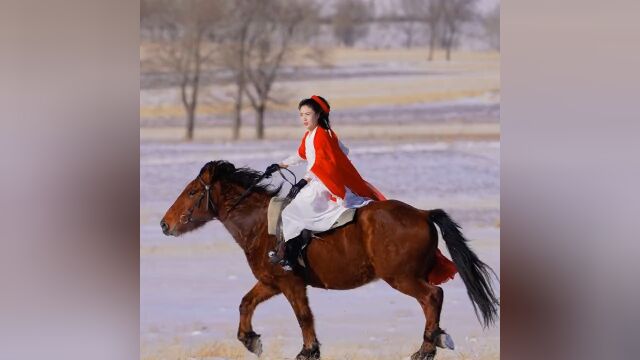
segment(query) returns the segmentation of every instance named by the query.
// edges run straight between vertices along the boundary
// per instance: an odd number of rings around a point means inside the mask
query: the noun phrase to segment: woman
[[[301,119],[306,130],[297,153],[290,156],[280,163],[271,165],[266,172],[272,172],[280,168],[286,168],[307,161],[307,171],[303,179],[293,186],[288,197],[293,198],[282,212],[282,238],[276,252],[270,252],[271,262],[279,262],[288,270],[292,269],[285,258],[285,242],[299,236],[303,230],[318,231],[328,230],[345,210],[352,208],[359,208],[375,200],[387,200],[380,192],[362,178],[351,162],[348,157],[349,150],[338,138],[337,134],[331,129],[329,120],[330,104],[322,97],[314,95],[310,98],[304,99],[298,105]],[[438,251],[436,258],[441,265],[443,259],[449,262],[440,277],[452,278],[456,267]]]
[[[307,130],[304,135],[297,153],[290,156],[279,164],[271,165],[267,171],[273,171],[279,168],[286,168],[307,161],[307,171],[303,178],[292,189],[288,197],[293,198],[282,212],[282,236],[276,253],[270,253],[271,261],[283,264],[287,270],[291,269],[284,257],[284,241],[288,241],[300,235],[303,230],[318,231],[327,231],[346,209],[361,207],[374,200],[384,200],[383,196],[374,188],[363,180],[347,156],[349,150],[344,146],[330,126],[329,118],[330,106],[324,98],[315,95],[308,99],[303,99],[298,105],[301,120]]]

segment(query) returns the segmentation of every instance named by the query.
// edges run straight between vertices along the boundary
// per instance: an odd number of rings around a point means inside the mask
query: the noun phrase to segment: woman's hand
[[[282,164],[284,163],[280,163],[278,164],[280,168],[288,168],[288,165]]]
[[[269,178],[272,174],[280,169],[280,165],[275,163],[268,166],[264,173],[266,178]]]

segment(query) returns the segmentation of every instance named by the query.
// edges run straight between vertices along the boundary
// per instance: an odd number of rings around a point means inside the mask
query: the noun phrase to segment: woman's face
[[[300,117],[304,125],[307,130],[312,131],[318,124],[319,115],[310,107],[305,105],[300,108]]]

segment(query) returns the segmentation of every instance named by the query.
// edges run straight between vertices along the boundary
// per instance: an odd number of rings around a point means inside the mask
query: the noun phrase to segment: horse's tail
[[[479,320],[478,307],[482,315],[482,322],[485,327],[494,324],[499,315],[498,310],[499,302],[494,293],[491,282],[491,272],[495,277],[495,272],[488,265],[481,261],[473,251],[466,244],[467,241],[460,231],[460,226],[454,221],[449,216],[446,212],[440,209],[429,210],[428,219],[439,227],[442,233],[443,238],[460,275],[467,289],[468,295],[473,305],[475,313]]]

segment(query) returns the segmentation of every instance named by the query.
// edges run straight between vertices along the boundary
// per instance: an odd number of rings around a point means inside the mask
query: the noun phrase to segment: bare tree
[[[469,23],[477,19],[476,6],[477,0],[447,0],[443,2],[443,24],[442,43],[446,50],[446,59],[450,61],[451,52],[452,48],[457,45],[462,26],[466,23]]]
[[[228,15],[228,30],[225,43],[221,50],[221,64],[231,72],[233,81],[236,86],[236,90],[233,95],[234,109],[234,118],[232,130],[232,139],[235,140],[239,139],[242,122],[242,111],[244,103],[244,95],[247,81],[246,76],[248,45],[248,41],[250,34],[250,29],[258,10],[254,7],[258,4],[258,0],[237,0],[232,11]]]
[[[335,37],[346,46],[352,47],[357,40],[367,35],[368,29],[366,23],[372,16],[372,10],[371,5],[367,5],[363,0],[344,0],[336,3],[335,14],[333,21],[333,28]]]
[[[424,22],[427,26],[429,30],[429,52],[428,59],[429,61],[433,60],[434,51],[436,47],[439,33],[440,32],[443,15],[444,2],[449,0],[403,0],[401,6],[404,14],[407,19],[414,19],[417,21]]]
[[[483,17],[482,22],[485,37],[490,48],[495,50],[500,51],[500,5],[498,4]]]
[[[444,6],[445,1],[449,0],[425,0],[425,12],[423,16],[424,21],[427,23],[429,30],[429,51],[428,60],[432,62],[433,57],[441,21],[443,16]]]
[[[175,37],[177,32],[177,23],[174,21],[170,21],[170,17],[169,14],[172,8],[171,0],[140,0],[140,18],[141,36],[149,38],[156,41],[163,38],[168,38]]]
[[[405,20],[402,24],[401,27],[404,32],[405,36],[405,41],[404,46],[409,50],[413,45],[413,37],[415,29],[415,10],[420,4],[421,0],[402,0],[401,4],[400,2],[401,13]]]
[[[264,1],[256,1],[251,8],[254,12],[248,31],[245,51],[246,55],[244,73],[246,80],[244,91],[247,96],[252,107],[256,113],[256,134],[258,139],[264,139],[264,116],[269,102],[278,101],[271,94],[278,72],[291,55],[298,33],[306,22],[316,15],[313,2],[300,0],[296,1],[273,0],[268,2]]]
[[[164,28],[174,29],[169,37],[164,36],[157,39],[153,53],[150,61],[164,69],[175,73],[178,78],[181,100],[187,116],[186,128],[186,138],[192,141],[194,132],[196,112],[198,104],[201,75],[204,69],[211,67],[214,48],[210,44],[216,40],[215,25],[222,21],[224,17],[224,2],[217,0],[145,0],[145,6],[154,8],[153,13],[156,20]]]
[[[402,0],[400,4],[403,17],[405,18],[405,22],[402,25],[402,30],[404,31],[406,38],[405,43],[405,47],[412,48],[414,35],[416,14],[424,0]]]

